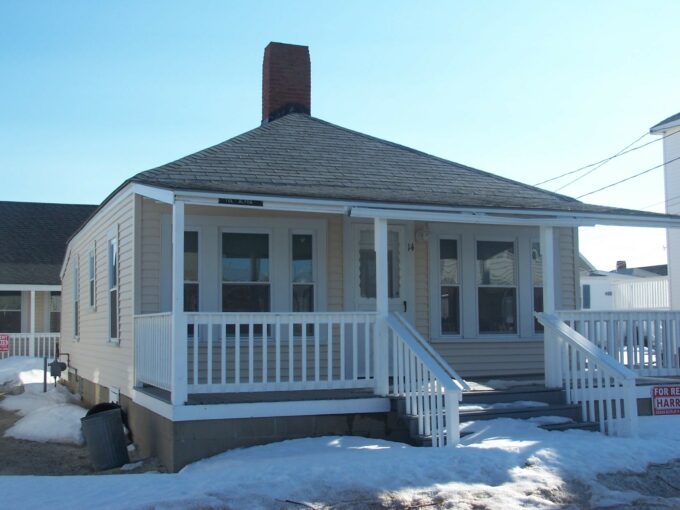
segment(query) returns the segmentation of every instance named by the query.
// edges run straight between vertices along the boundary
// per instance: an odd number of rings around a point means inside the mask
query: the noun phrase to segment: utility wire
[[[594,194],[622,183],[638,177],[648,173],[654,170],[662,167],[667,164],[671,163],[677,160],[680,160],[680,156],[653,167],[620,180],[587,193],[580,195],[576,197],[578,199]]]
[[[582,179],[591,174],[615,158],[620,156],[645,136],[648,134],[646,133],[640,137],[636,140],[622,149],[614,155],[606,159],[592,168],[586,172],[576,177],[572,180],[561,186],[553,191],[557,192],[560,191],[574,183]]]
[[[679,199],[680,199],[680,195],[676,195],[676,196],[671,197],[666,200],[662,200],[645,206],[640,208],[640,210],[646,210],[661,204],[663,204],[667,206]]]
[[[579,172],[597,165],[603,164],[617,157],[619,157],[647,146],[679,133],[680,131],[676,131],[674,132],[660,137],[636,147],[626,150],[627,148],[636,143],[649,133],[646,133],[630,144],[628,146],[618,153],[614,155],[604,159],[562,174],[540,182],[533,186],[539,186]]]

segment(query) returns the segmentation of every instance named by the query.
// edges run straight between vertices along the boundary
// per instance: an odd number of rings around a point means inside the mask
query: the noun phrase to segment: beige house
[[[68,239],[94,210],[95,206],[1,201],[0,206],[0,336],[8,339],[8,350],[0,353],[0,358],[11,356],[54,356],[59,339],[61,307],[61,291],[60,270]]]
[[[390,397],[402,401],[401,413],[415,418],[418,436],[439,447],[458,441],[458,406],[467,378],[541,374],[558,359],[558,347],[544,349],[543,325],[535,320],[534,312],[579,309],[577,226],[600,224],[651,226],[680,225],[676,217],[589,205],[325,122],[310,115],[310,65],[307,47],[271,43],[264,52],[262,125],[210,148],[132,177],[114,191],[70,241],[62,269],[63,296],[62,345],[71,355],[71,383],[90,401],[117,399],[128,412],[135,437],[144,452],[157,454],[170,469],[224,449],[307,435],[352,434],[396,436]],[[554,329],[551,315],[542,321]]]

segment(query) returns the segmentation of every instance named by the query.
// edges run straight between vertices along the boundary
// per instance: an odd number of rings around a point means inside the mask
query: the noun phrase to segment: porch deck
[[[242,392],[220,393],[200,393],[190,394],[185,405],[206,405],[281,402],[304,401],[335,400],[343,400],[373,398],[377,397],[371,389],[331,389],[329,390],[308,390],[288,392],[280,391],[246,393]],[[146,386],[137,390],[166,403],[171,403],[171,395],[169,391],[150,386]]]

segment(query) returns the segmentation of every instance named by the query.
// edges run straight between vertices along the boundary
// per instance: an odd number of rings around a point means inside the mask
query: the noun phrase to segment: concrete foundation
[[[173,422],[132,401],[128,396],[120,394],[120,404],[127,414],[134,441],[142,457],[156,456],[167,470],[175,472],[190,463],[232,449],[259,445],[291,439],[335,435],[351,435],[400,441],[408,441],[408,431],[396,414],[391,412],[256,418],[244,418]],[[90,381],[81,378],[69,377],[70,390],[80,392],[85,403],[89,406],[108,400],[108,389]]]

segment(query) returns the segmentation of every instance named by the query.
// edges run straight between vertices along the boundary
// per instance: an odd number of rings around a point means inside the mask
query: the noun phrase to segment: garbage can
[[[104,470],[114,468],[126,464],[129,460],[123,428],[121,409],[111,409],[86,416],[80,420],[91,462],[97,470]]]

